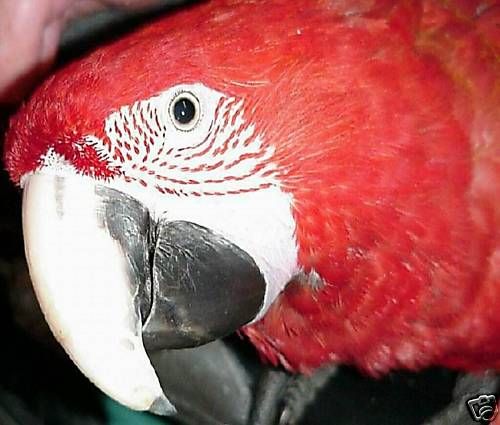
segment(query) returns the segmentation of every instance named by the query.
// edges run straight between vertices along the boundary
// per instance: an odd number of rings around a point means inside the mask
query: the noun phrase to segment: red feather
[[[305,373],[328,362],[352,363],[374,375],[396,368],[418,369],[432,364],[469,369],[500,367],[500,202],[500,69],[499,65],[500,33],[493,31],[492,18],[500,19],[500,7],[484,8],[481,15],[475,15],[481,6],[470,7],[473,2],[446,6],[444,2],[387,2],[380,8],[367,6],[360,14],[348,14],[335,10],[325,31],[325,9],[310,25],[323,28],[319,55],[296,84],[304,108],[312,108],[316,121],[287,132],[293,136],[294,152],[282,149],[283,161],[295,156],[284,183],[294,195],[301,264],[308,270],[314,269],[326,281],[320,290],[297,282],[291,284],[260,323],[245,328],[245,332],[267,359]],[[292,119],[302,114],[286,109]],[[347,11],[357,2],[348,2]],[[312,124],[316,129],[303,129]]]

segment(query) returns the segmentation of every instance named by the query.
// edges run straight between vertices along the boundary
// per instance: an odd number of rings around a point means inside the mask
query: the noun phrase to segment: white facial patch
[[[122,108],[108,117],[105,126],[106,133],[111,143],[103,143],[98,139],[89,139],[99,153],[107,158],[113,166],[120,168],[129,181],[135,181],[144,186],[151,186],[163,193],[194,196],[240,193],[244,191],[257,190],[276,181],[262,177],[275,174],[275,167],[269,162],[275,150],[270,146],[265,146],[261,137],[256,134],[254,125],[245,121],[243,101],[223,94],[199,84],[176,86],[157,96]],[[181,97],[183,92],[198,99],[198,122],[190,131],[181,130],[175,125],[172,113],[172,101]]]
[[[229,96],[200,84],[183,84],[171,88],[160,94],[121,108],[108,116],[105,122],[106,141],[89,135],[86,139],[112,167],[120,170],[123,175],[105,183],[109,186],[134,196],[148,207],[154,217],[164,216],[168,219],[190,221],[216,231],[251,255],[266,279],[267,289],[259,319],[289,281],[299,272],[295,234],[295,223],[292,213],[292,196],[281,189],[277,165],[272,162],[274,147],[265,143],[265,135],[258,133],[254,124],[246,118],[244,100]],[[187,112],[192,112],[192,105],[196,108],[193,120],[185,124],[176,122],[175,103],[179,98],[189,101]]]

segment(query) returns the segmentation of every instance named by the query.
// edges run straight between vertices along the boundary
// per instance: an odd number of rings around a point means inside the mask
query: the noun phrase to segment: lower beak
[[[26,256],[36,295],[52,332],[83,373],[108,395],[132,409],[147,410],[160,414],[170,414],[176,411],[164,394],[146,350],[190,347],[202,344],[229,334],[258,315],[265,294],[265,281],[251,257],[229,241],[207,229],[190,222],[170,221],[165,216],[155,221],[142,203],[124,193],[98,184],[90,178],[78,176],[62,177],[45,174],[34,174],[25,181],[23,204],[23,224]]]

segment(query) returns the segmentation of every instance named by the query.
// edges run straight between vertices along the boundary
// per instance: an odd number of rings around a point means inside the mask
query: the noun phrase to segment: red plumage
[[[52,76],[14,118],[6,143],[6,163],[14,181],[36,168],[41,155],[51,146],[86,173],[102,179],[113,174],[93,151],[74,148],[88,133],[104,138],[103,119],[116,109],[178,83],[198,82],[245,100],[257,128],[275,148],[273,160],[278,166],[283,189],[293,195],[300,264],[306,272],[315,271],[324,281],[317,287],[292,281],[261,321],[243,330],[266,359],[303,373],[330,362],[352,363],[374,375],[396,368],[418,369],[434,364],[471,370],[500,367],[500,285],[500,60],[499,6],[478,1],[353,1],[314,0],[237,1],[219,0],[185,9],[101,49]]]

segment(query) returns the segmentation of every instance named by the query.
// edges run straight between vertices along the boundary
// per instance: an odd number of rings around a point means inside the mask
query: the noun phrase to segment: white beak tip
[[[157,415],[166,416],[172,415],[176,413],[176,409],[175,408],[164,395],[161,395],[153,402],[149,409],[150,412]]]

